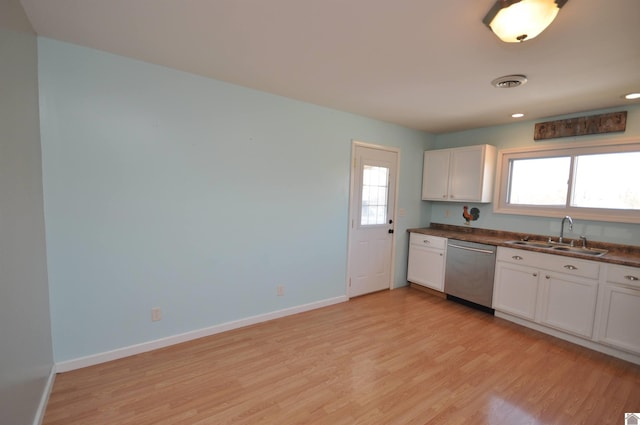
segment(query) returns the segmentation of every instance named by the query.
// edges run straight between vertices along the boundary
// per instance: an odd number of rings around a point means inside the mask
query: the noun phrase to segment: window
[[[640,164],[640,152],[635,152],[581,155],[575,157],[575,181],[570,205],[578,207],[629,210],[635,210],[640,212],[640,188],[637,168]]]
[[[510,173],[511,177],[510,186],[508,193],[509,203],[516,205],[552,205],[561,206],[565,204],[570,165],[570,157],[550,157],[552,158],[513,159],[510,164],[511,168]]]
[[[362,184],[361,225],[379,225],[387,223],[388,198],[389,168],[369,165],[364,165],[363,169]]]
[[[556,217],[568,214],[575,218],[595,220],[640,223],[640,182],[638,174],[640,163],[640,144],[635,143],[596,145],[590,144],[537,147],[529,150],[520,149],[501,151],[499,155],[499,167],[494,210],[499,213],[519,214]]]

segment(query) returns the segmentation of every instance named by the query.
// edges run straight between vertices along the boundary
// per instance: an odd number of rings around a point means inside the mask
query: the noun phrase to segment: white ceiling
[[[625,92],[640,91],[640,0],[569,0],[550,27],[538,37],[521,44],[502,43],[481,21],[495,0],[47,0],[20,0],[37,34],[269,92],[434,133],[448,132],[513,122],[510,113],[523,111],[527,120],[629,104],[621,97]],[[512,73],[528,75],[528,84],[515,89],[496,89],[489,84],[494,78]]]

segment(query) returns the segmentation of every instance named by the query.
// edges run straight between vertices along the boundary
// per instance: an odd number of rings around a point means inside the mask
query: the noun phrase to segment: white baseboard
[[[341,296],[272,312],[242,319],[184,333],[109,351],[92,355],[56,363],[55,368],[58,373],[66,372],[114,360],[180,343],[199,338],[271,320],[344,302],[349,300],[347,296]]]
[[[495,316],[535,330],[570,342],[584,347],[589,349],[603,353],[635,364],[640,365],[640,356],[635,354],[630,353],[589,340],[579,337],[532,322],[503,312],[496,311]]]
[[[33,425],[41,425],[43,421],[49,397],[52,391],[55,378],[57,371],[55,363],[51,368],[50,373],[44,388],[41,398],[33,423]]]

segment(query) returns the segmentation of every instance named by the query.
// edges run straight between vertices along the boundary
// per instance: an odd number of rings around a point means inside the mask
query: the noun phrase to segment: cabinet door
[[[541,311],[540,322],[545,325],[583,337],[592,338],[597,296],[597,281],[541,271],[543,275],[541,282],[541,290],[540,305]]]
[[[422,194],[422,200],[446,200],[448,196],[449,166],[450,150],[435,150],[433,151],[425,151],[424,156]]]
[[[598,341],[638,354],[640,354],[640,315],[640,290],[616,285],[607,284],[602,286],[603,301],[603,305]]]
[[[416,246],[410,246],[409,253],[407,279],[408,281],[428,287],[442,292],[444,284],[444,251]]]
[[[450,163],[450,168],[449,187],[448,192],[450,200],[459,201],[482,201],[482,191],[484,180],[484,151],[483,146],[474,146],[463,149],[452,151]]]
[[[535,320],[537,298],[538,294],[538,270],[534,268],[507,263],[497,262],[496,269],[493,300],[493,309],[531,320]]]

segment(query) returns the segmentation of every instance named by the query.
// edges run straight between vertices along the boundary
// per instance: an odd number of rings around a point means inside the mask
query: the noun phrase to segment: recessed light
[[[525,115],[522,113],[515,113],[510,116],[513,118],[521,118]]]
[[[625,99],[630,100],[640,99],[640,92],[635,92],[633,93],[629,93],[625,95],[624,96]]]
[[[494,79],[491,83],[494,87],[499,88],[513,88],[521,86],[527,82],[527,77],[524,75],[507,75]]]

